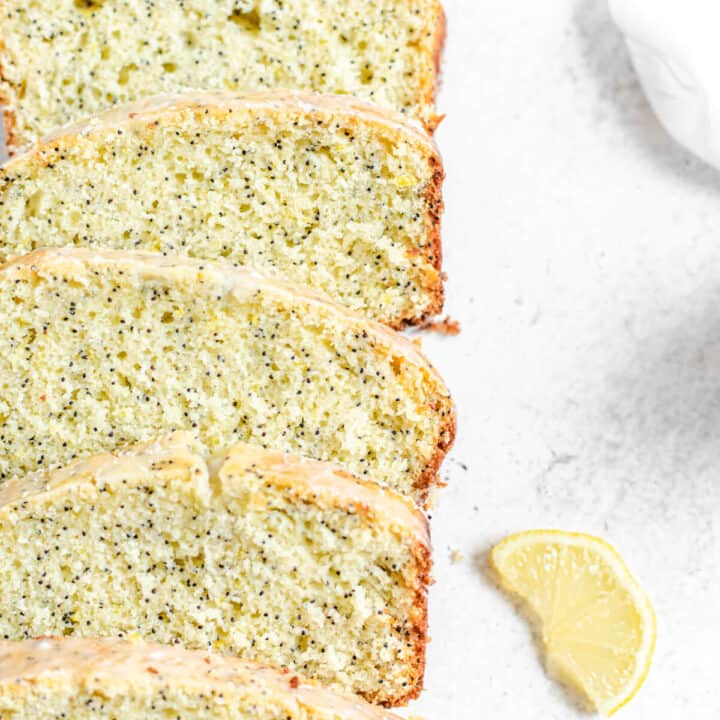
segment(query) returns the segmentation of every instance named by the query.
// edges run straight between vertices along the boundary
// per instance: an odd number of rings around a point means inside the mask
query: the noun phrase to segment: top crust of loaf
[[[263,92],[238,93],[226,91],[193,90],[185,93],[161,94],[116,106],[96,115],[69,123],[50,132],[33,145],[27,146],[13,156],[3,167],[8,172],[12,172],[16,163],[23,164],[32,156],[42,155],[56,147],[72,145],[77,136],[101,135],[131,127],[163,122],[169,118],[190,111],[213,113],[225,119],[234,113],[271,114],[282,117],[303,116],[315,116],[326,121],[338,117],[345,123],[374,125],[391,138],[399,136],[414,142],[426,151],[438,166],[442,165],[437,145],[417,121],[402,114],[347,95],[322,94],[296,90],[274,90]]]
[[[95,691],[107,696],[171,687],[181,689],[205,691],[209,690],[268,698],[287,709],[289,718],[306,717],[306,708],[324,717],[352,720],[400,720],[397,716],[347,694],[327,690],[292,673],[264,665],[198,651],[190,651],[177,647],[137,643],[113,639],[45,638],[18,642],[0,642],[0,698],[22,697],[38,685],[71,692],[81,687],[91,693]]]
[[[324,507],[353,508],[371,520],[390,530],[399,537],[410,538],[428,553],[430,546],[429,526],[426,518],[413,502],[390,489],[353,475],[335,465],[241,443],[211,457],[199,441],[189,432],[179,431],[158,439],[124,449],[79,460],[63,468],[33,473],[21,478],[10,479],[0,486],[0,510],[21,501],[30,502],[35,498],[71,492],[86,483],[162,473],[163,468],[181,466],[189,468],[200,492],[214,492],[231,495],[237,479],[250,468],[257,468],[269,484],[289,491],[300,500]]]
[[[149,124],[163,121],[168,115],[179,114],[187,110],[206,111],[225,116],[233,113],[244,112],[277,114],[281,116],[304,115],[317,115],[326,119],[341,116],[345,122],[352,121],[375,124],[385,131],[411,137],[431,153],[437,155],[437,147],[418,122],[399,113],[347,95],[322,94],[296,90],[273,90],[264,92],[238,93],[222,91],[195,90],[185,93],[161,94],[114,107],[95,116],[71,123],[48,134],[40,140],[39,145],[51,144],[62,138],[118,129],[128,124]]]

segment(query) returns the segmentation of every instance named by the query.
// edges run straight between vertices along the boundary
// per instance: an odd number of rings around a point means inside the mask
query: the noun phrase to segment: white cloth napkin
[[[720,169],[720,0],[609,0],[611,13],[624,34],[636,69],[649,100],[660,120],[673,137],[699,156]]]

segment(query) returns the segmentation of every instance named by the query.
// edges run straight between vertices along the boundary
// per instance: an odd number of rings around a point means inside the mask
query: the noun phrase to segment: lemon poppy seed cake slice
[[[48,720],[52,718],[72,718],[76,720],[124,720],[180,718],[187,720],[401,720],[397,716],[350,695],[325,689],[292,673],[285,673],[268,666],[198,651],[111,639],[45,638],[18,642],[0,642],[0,716],[19,720]]]
[[[262,0],[30,0],[3,0],[0,15],[0,34],[2,38],[0,87],[6,107],[6,123],[12,148],[37,139],[55,127],[119,103],[162,92],[175,92],[189,88],[247,90],[290,88],[354,95],[417,119],[430,128],[435,126],[434,96],[439,61],[445,30],[443,12],[438,0]]]
[[[446,386],[413,342],[302,287],[265,278],[250,270],[223,264],[149,253],[61,248],[35,252],[0,267],[0,478],[65,463],[71,459],[177,429],[193,429],[213,451],[241,440],[340,464],[359,476],[365,474],[421,501],[437,479],[437,469],[453,438],[454,412]]]
[[[117,109],[54,133],[0,170],[0,256],[15,256],[40,247],[74,245],[148,250],[227,260],[319,288],[338,301],[392,326],[419,322],[442,309],[440,228],[442,164],[431,139],[398,116],[349,98],[292,92],[250,94],[196,92],[177,96],[160,96]]]
[[[0,639],[19,640],[41,635],[132,636],[273,663],[356,693],[381,704],[398,704],[418,694],[422,684],[427,624],[426,601],[430,556],[427,520],[411,501],[374,483],[357,479],[334,466],[241,444],[212,456],[187,433],[177,433],[130,449],[77,461],[68,467],[8,481],[0,490]]]

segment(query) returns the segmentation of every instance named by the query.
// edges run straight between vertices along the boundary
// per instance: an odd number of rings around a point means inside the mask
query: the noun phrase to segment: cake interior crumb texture
[[[330,691],[293,673],[283,672],[268,666],[213,654],[154,644],[110,639],[47,638],[39,640],[0,643],[0,717],[16,720],[93,720],[97,718],[111,720],[168,720],[180,718],[184,720],[401,720],[396,715],[362,701],[356,696]]]
[[[0,267],[0,478],[5,478],[178,429],[194,430],[212,451],[242,440],[322,460],[336,461],[357,475],[366,475],[422,501],[453,438],[454,408],[442,381],[415,345],[397,333],[296,287],[269,280],[243,268],[153,254],[64,248],[33,253]]]
[[[408,500],[377,485],[360,482],[332,467],[240,444],[208,460],[203,448],[181,432],[120,454],[95,457],[54,473],[40,473],[6,483],[0,490],[0,639],[19,640],[41,636],[134,637],[269,662],[388,705],[402,703],[419,692],[423,676],[429,552],[426,518]]]
[[[194,93],[178,96],[163,96],[128,106],[61,133],[13,161],[0,171],[0,256],[23,254],[39,247],[74,245],[175,252],[210,259],[222,258],[318,288],[337,301],[394,326],[418,322],[442,309],[440,229],[442,166],[437,151],[427,135],[394,116],[347,98],[284,92],[243,96],[231,93]]]
[[[354,95],[407,114],[431,126],[435,123],[434,96],[437,63],[444,35],[443,11],[436,0],[148,0],[3,0],[0,17],[2,88],[10,110],[13,135],[19,143],[35,140],[55,127],[113,105],[156,93],[190,88],[243,90],[294,88]]]

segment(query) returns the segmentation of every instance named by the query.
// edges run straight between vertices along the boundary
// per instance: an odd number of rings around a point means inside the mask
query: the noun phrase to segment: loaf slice
[[[16,720],[47,720],[62,718],[76,720],[287,720],[400,720],[398,716],[368,704],[356,697],[327,690],[292,673],[285,673],[264,665],[181,648],[109,639],[44,638],[19,642],[0,642],[0,717]]]
[[[193,429],[213,451],[241,440],[340,464],[358,475],[368,475],[422,502],[453,437],[453,405],[442,381],[412,341],[302,288],[263,278],[252,271],[222,264],[148,253],[61,248],[35,252],[0,267],[0,478],[65,463],[76,457],[149,438],[174,429]]]
[[[40,635],[119,636],[137,635],[147,639],[270,662],[360,694],[380,704],[398,704],[418,694],[422,684],[426,635],[426,598],[430,560],[427,520],[410,500],[369,481],[360,480],[333,466],[241,444],[211,456],[185,432],[131,449],[90,458],[61,469],[9,481],[0,490],[0,639],[26,639]]]
[[[38,247],[76,245],[175,252],[208,259],[221,258],[317,287],[338,301],[394,326],[418,322],[442,309],[440,227],[442,167],[436,148],[426,134],[403,122],[402,118],[349,98],[285,92],[245,95],[197,92],[179,96],[163,96],[126,106],[55,133],[0,170],[0,256],[23,254]]]
[[[0,21],[2,75],[0,85],[6,107],[6,123],[12,148],[34,140],[57,126],[117,104],[161,92],[175,92],[189,88],[244,90],[291,88],[355,95],[416,118],[432,129],[436,123],[434,98],[439,58],[444,37],[444,19],[439,0],[383,0],[340,2],[329,0],[163,0],[144,1],[136,0],[3,0]]]

